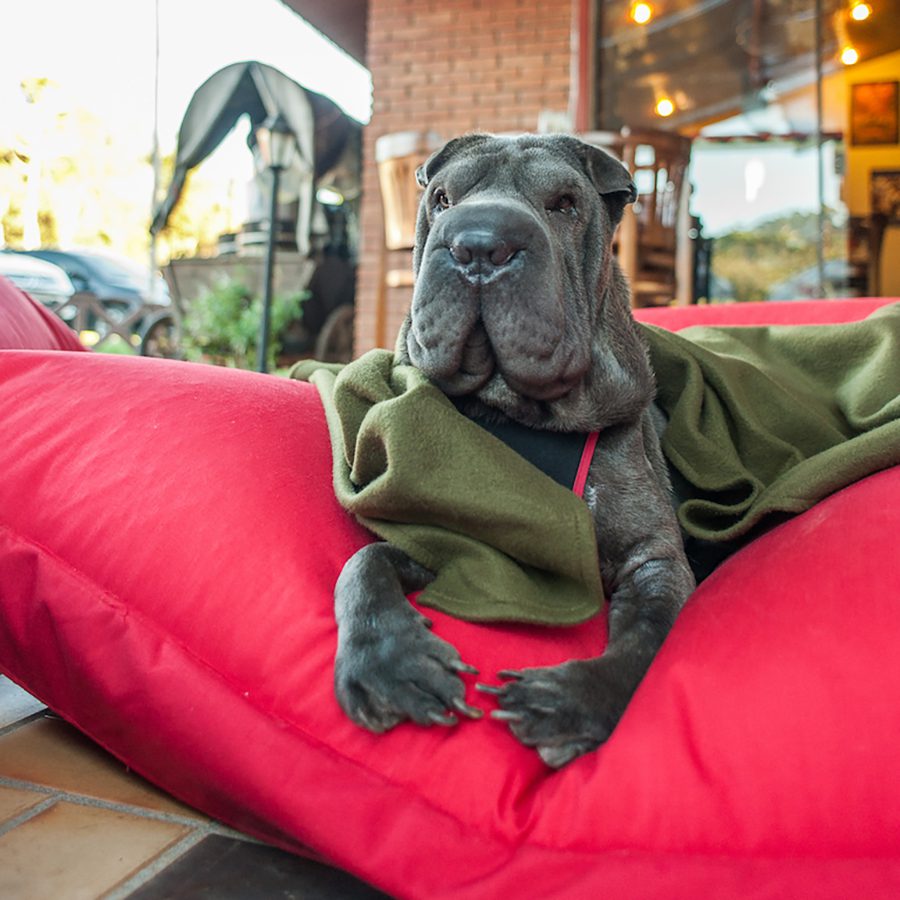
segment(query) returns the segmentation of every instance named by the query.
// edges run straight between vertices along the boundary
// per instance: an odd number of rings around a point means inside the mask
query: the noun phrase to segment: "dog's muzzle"
[[[527,205],[505,198],[462,202],[437,216],[427,242],[413,300],[407,346],[411,360],[451,396],[477,392],[500,375],[511,390],[535,400],[552,400],[567,393],[582,374],[584,360],[573,358],[573,349],[566,333],[564,267],[554,251],[547,228]]]
[[[474,283],[484,283],[506,275],[508,267],[512,265],[525,246],[523,241],[484,228],[469,228],[456,234],[448,247],[456,269],[465,280]]]
[[[530,242],[534,240],[535,221],[526,212],[508,204],[500,206],[490,203],[472,203],[452,210],[453,228],[447,230],[446,245],[449,252],[452,267],[470,285],[485,285],[510,275],[521,265]]]

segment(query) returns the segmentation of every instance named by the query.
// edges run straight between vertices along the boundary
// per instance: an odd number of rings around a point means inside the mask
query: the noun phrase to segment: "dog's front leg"
[[[482,711],[465,703],[465,687],[458,674],[477,671],[462,662],[456,649],[430,632],[431,622],[411,606],[404,595],[429,584],[435,576],[399,549],[386,543],[373,543],[361,549],[347,561],[335,587],[335,612],[338,629],[338,644],[335,665],[335,690],[340,705],[355,723],[380,734],[407,719],[425,725],[454,725],[457,721],[454,710],[470,717],[479,717]]]
[[[680,532],[667,496],[665,477],[651,460],[658,448],[645,448],[640,428],[621,429],[603,436],[590,472],[602,576],[609,599],[609,642],[603,657],[572,661],[557,666],[499,673],[510,680],[500,687],[479,687],[497,695],[501,709],[491,715],[507,722],[515,736],[527,745],[535,747],[548,765],[557,767],[599,746],[610,736],[695,584],[683,550]]]

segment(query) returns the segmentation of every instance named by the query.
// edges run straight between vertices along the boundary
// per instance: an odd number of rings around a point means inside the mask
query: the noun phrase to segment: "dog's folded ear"
[[[605,198],[615,222],[619,221],[626,205],[637,200],[637,189],[628,170],[622,162],[602,148],[580,141],[578,141],[578,155],[581,160],[587,174],[599,193]]]
[[[459,152],[491,138],[490,134],[472,133],[451,140],[431,155],[416,171],[416,180],[420,187],[425,188],[440,168],[451,158]]]

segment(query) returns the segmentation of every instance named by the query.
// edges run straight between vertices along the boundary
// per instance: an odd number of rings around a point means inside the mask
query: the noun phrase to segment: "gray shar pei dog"
[[[668,469],[660,449],[653,402],[654,380],[646,349],[630,313],[629,290],[612,253],[612,237],[626,204],[635,200],[636,190],[625,167],[606,152],[565,135],[500,137],[477,134],[454,139],[430,157],[417,174],[424,191],[418,215],[414,265],[416,277],[412,306],[398,338],[397,361],[414,364],[469,414],[487,414],[538,429],[566,432],[600,432],[584,495],[594,518],[603,583],[609,600],[609,645],[601,657],[548,667],[502,672],[502,687],[478,686],[496,695],[500,708],[491,715],[507,722],[514,735],[555,768],[601,745],[610,735],[695,584],[671,502]],[[455,712],[476,718],[482,712],[466,703],[461,672],[475,672],[406,600],[405,594],[428,585],[434,575],[397,548],[381,541],[362,548],[345,565],[334,592],[339,641],[335,673],[337,698],[345,711],[359,725],[379,733],[407,719],[423,724],[455,724]]]

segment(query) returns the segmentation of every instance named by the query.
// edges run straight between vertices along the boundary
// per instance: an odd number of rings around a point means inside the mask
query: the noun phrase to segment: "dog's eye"
[[[547,210],[552,212],[573,213],[577,211],[575,197],[570,194],[564,193],[553,198],[547,205]]]
[[[436,211],[444,210],[450,207],[451,203],[447,193],[441,189],[435,191],[433,198],[433,206]]]

